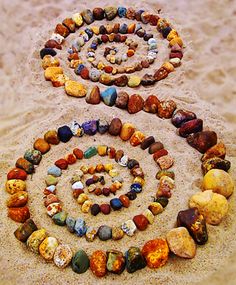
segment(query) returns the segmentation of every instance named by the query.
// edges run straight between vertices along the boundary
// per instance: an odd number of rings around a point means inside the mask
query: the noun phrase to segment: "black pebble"
[[[43,48],[42,50],[41,48],[40,55],[40,56],[42,60],[44,56],[47,55],[55,56],[57,53],[54,49],[50,48]]]

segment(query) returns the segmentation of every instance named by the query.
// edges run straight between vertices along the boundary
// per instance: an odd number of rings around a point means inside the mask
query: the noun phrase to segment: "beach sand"
[[[46,285],[63,284],[186,284],[235,284],[236,276],[236,248],[235,193],[229,199],[229,213],[219,226],[208,226],[209,240],[205,246],[198,246],[196,257],[189,261],[172,256],[164,267],[156,270],[146,268],[133,274],[125,272],[119,276],[110,274],[101,279],[96,278],[89,269],[85,274],[80,275],[73,272],[70,267],[62,270],[32,253],[14,237],[13,233],[18,225],[7,217],[5,202],[8,196],[4,188],[7,173],[14,165],[16,159],[24,154],[25,150],[31,147],[35,139],[42,136],[49,129],[53,129],[68,123],[75,119],[81,122],[91,119],[103,118],[109,121],[114,117],[121,117],[123,122],[131,122],[147,135],[154,135],[156,139],[161,140],[175,159],[176,188],[167,208],[146,231],[137,233],[133,238],[125,237],[119,241],[102,242],[97,239],[91,243],[70,233],[64,228],[56,226],[46,214],[42,197],[42,191],[47,168],[63,154],[69,153],[76,145],[85,150],[89,145],[107,144],[124,150],[129,156],[140,160],[146,176],[146,187],[128,209],[112,213],[107,217],[82,214],[70,192],[69,180],[72,174],[81,164],[77,163],[64,173],[58,185],[58,196],[63,201],[64,207],[71,215],[84,217],[89,225],[98,226],[102,224],[117,225],[145,209],[156,191],[155,175],[157,171],[157,167],[151,157],[140,149],[133,148],[119,139],[107,135],[74,139],[66,144],[59,144],[46,154],[36,172],[28,181],[29,205],[32,217],[38,226],[46,228],[51,235],[70,245],[74,251],[83,248],[90,254],[97,249],[107,250],[111,248],[125,252],[130,246],[142,246],[146,241],[158,237],[164,237],[169,230],[174,227],[178,211],[187,208],[189,197],[198,190],[202,177],[200,162],[201,155],[175,134],[176,130],[169,120],[161,120],[156,116],[141,112],[131,116],[125,111],[103,105],[93,106],[86,104],[84,99],[79,99],[66,96],[62,88],[52,88],[51,83],[44,80],[39,51],[57,23],[61,22],[64,18],[84,9],[114,4],[156,12],[161,8],[161,15],[167,17],[183,38],[186,46],[182,66],[164,80],[152,87],[141,87],[137,90],[125,89],[130,94],[137,93],[146,98],[149,94],[155,94],[162,99],[171,98],[177,102],[179,108],[185,108],[193,111],[204,120],[204,128],[216,131],[220,140],[227,145],[227,158],[233,163],[230,172],[234,180],[236,176],[236,68],[234,59],[236,40],[234,35],[236,28],[236,2],[231,0],[217,1],[152,1],[107,1],[95,0],[88,5],[87,1],[70,1],[66,0],[50,1],[42,0],[16,1],[8,1],[0,0],[1,29],[0,40],[1,44],[0,63],[0,90],[1,94],[0,113],[0,181],[1,185],[0,206],[1,211],[0,230],[0,285],[29,284],[42,284]],[[167,55],[166,42],[160,40],[160,52],[156,61],[150,69],[160,66]],[[124,187],[130,183],[130,177],[125,171],[118,167],[126,181]],[[61,55],[62,66],[66,66],[66,53]],[[76,78],[72,71],[65,67],[69,75]],[[90,160],[92,165],[98,161],[98,157]],[[102,162],[108,161],[105,157]]]

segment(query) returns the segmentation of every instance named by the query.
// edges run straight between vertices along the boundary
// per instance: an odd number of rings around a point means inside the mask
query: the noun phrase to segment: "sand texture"
[[[4,188],[7,172],[13,167],[16,160],[31,146],[35,139],[42,136],[46,130],[55,128],[68,123],[74,118],[81,122],[91,119],[104,118],[109,121],[114,117],[121,117],[123,122],[131,122],[147,135],[153,135],[163,142],[175,159],[176,188],[167,208],[146,231],[137,233],[133,238],[125,237],[119,241],[102,242],[97,239],[92,243],[69,233],[65,227],[57,227],[47,215],[43,204],[42,193],[47,168],[63,154],[69,153],[76,145],[85,150],[89,145],[107,144],[123,150],[129,155],[141,161],[147,182],[145,189],[132,204],[129,209],[123,210],[119,213],[114,212],[104,218],[101,214],[96,217],[81,213],[70,192],[69,180],[74,170],[78,169],[81,164],[78,162],[62,175],[58,187],[58,196],[63,201],[64,207],[71,215],[84,217],[89,225],[98,226],[102,224],[117,225],[145,209],[156,191],[156,183],[155,176],[157,167],[151,157],[140,149],[133,148],[119,139],[106,135],[78,139],[74,138],[67,144],[60,144],[45,155],[35,174],[28,179],[29,205],[33,219],[41,227],[45,227],[51,235],[70,245],[74,251],[82,247],[90,254],[96,249],[106,250],[110,248],[126,251],[130,246],[142,246],[147,240],[164,236],[175,224],[177,213],[187,207],[189,197],[198,190],[202,177],[200,165],[200,154],[185,143],[183,139],[176,135],[176,130],[169,120],[162,120],[157,117],[143,112],[130,116],[126,111],[108,107],[103,104],[93,106],[86,104],[84,99],[79,99],[66,96],[62,88],[53,88],[50,82],[45,81],[39,55],[39,51],[52,32],[56,24],[72,14],[85,8],[103,7],[109,4],[130,6],[156,12],[161,8],[161,15],[167,17],[181,35],[186,45],[182,66],[164,80],[152,87],[141,87],[136,91],[126,88],[129,94],[137,93],[145,97],[154,93],[161,99],[171,98],[177,102],[179,108],[189,109],[197,113],[198,117],[204,120],[204,128],[216,131],[220,140],[227,145],[227,158],[233,163],[230,172],[234,180],[236,176],[236,67],[235,63],[236,39],[235,35],[236,27],[236,2],[228,0],[217,1],[209,0],[189,1],[185,0],[161,1],[111,1],[103,0],[86,1],[60,0],[56,1],[44,0],[12,1],[0,0],[0,15],[1,19],[0,36],[1,49],[0,56],[0,90],[1,94],[0,111],[0,181],[1,185],[0,206],[1,211],[0,228],[0,285],[31,284],[37,285],[72,284],[186,284],[235,284],[236,276],[236,220],[235,193],[229,200],[229,213],[219,226],[209,226],[209,242],[204,246],[198,246],[196,257],[190,261],[174,257],[170,258],[166,266],[158,270],[144,269],[133,274],[125,272],[119,276],[108,274],[105,278],[99,279],[94,277],[90,270],[80,276],[68,268],[60,270],[27,250],[25,246],[15,239],[13,233],[18,225],[7,217],[5,202],[8,196]],[[167,46],[152,26],[147,27],[157,35],[160,52],[156,61],[149,69],[158,68],[167,56]],[[65,49],[60,55],[62,65],[71,77],[79,80],[67,66]],[[126,181],[125,186],[129,185],[131,179],[128,173],[118,167]],[[90,160],[91,164],[97,163],[99,157]],[[105,163],[108,159],[102,157],[101,162]],[[66,42],[69,46],[70,36]],[[143,45],[140,40],[140,51]],[[146,71],[140,71],[141,76]]]

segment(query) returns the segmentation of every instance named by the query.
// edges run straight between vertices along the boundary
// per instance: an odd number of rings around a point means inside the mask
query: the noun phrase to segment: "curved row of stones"
[[[193,258],[196,253],[196,244],[201,245],[207,243],[208,237],[206,222],[215,226],[220,223],[228,211],[228,203],[227,198],[231,196],[234,190],[233,180],[227,172],[230,167],[230,162],[225,160],[226,150],[225,146],[222,142],[217,143],[217,136],[215,132],[207,130],[203,131],[203,122],[192,112],[184,110],[176,110],[172,115],[172,124],[178,128],[178,133],[183,137],[187,137],[187,142],[193,147],[203,154],[202,159],[202,168],[204,175],[202,186],[202,190],[191,197],[189,201],[189,209],[185,210],[179,212],[177,218],[177,227],[168,232],[166,238],[159,238],[146,242],[141,250],[137,247],[131,247],[125,254],[116,250],[109,250],[106,252],[100,250],[96,251],[89,257],[82,249],[73,254],[69,246],[64,244],[60,244],[56,238],[48,236],[45,229],[39,229],[29,217],[29,212],[25,207],[19,208],[18,206],[22,199],[27,201],[27,195],[20,199],[16,199],[12,197],[8,200],[9,212],[10,217],[19,222],[26,220],[15,232],[15,236],[21,241],[26,243],[31,250],[42,255],[48,261],[54,260],[54,263],[59,267],[65,267],[71,262],[73,270],[78,273],[83,273],[90,267],[95,276],[102,277],[108,272],[119,274],[126,268],[130,273],[147,266],[151,268],[157,268],[164,265],[168,261],[169,250],[179,256],[185,258]],[[6,190],[11,194],[15,195],[19,191],[25,191],[25,181],[27,173],[31,173],[35,170],[33,164],[24,158],[17,159],[16,168],[8,173],[8,180],[6,183]],[[45,139],[38,139],[34,144],[35,151],[29,153],[40,160],[40,154],[46,153],[50,148],[50,143],[59,143],[60,140],[64,142],[68,141],[74,134],[68,126],[64,126],[55,131],[50,131],[45,134]],[[173,175],[166,168],[166,162],[170,167],[174,161],[161,149],[153,154],[161,157],[156,160],[162,170],[158,173],[157,177]],[[130,141],[133,136],[136,145],[141,145],[146,141],[149,146],[150,138],[146,138],[140,131],[135,131],[131,136]],[[109,123],[106,128],[109,131]],[[103,122],[100,127],[104,127]],[[11,205],[18,208],[12,208]],[[81,135],[81,128],[79,131]]]
[[[82,73],[82,77],[86,79],[94,77],[94,81],[99,80],[99,82],[105,85],[111,85],[135,87],[141,85],[145,86],[152,85],[168,76],[168,74],[181,64],[181,60],[183,56],[183,42],[177,31],[171,27],[170,23],[165,19],[153,14],[146,12],[142,10],[136,11],[132,8],[116,7],[107,7],[105,8],[96,8],[92,11],[87,9],[81,13],[76,13],[70,18],[63,19],[63,22],[57,25],[54,32],[50,38],[45,44],[45,46],[40,52],[40,56],[44,61],[43,65],[46,70],[46,74],[50,74],[50,76],[45,76],[47,80],[51,80],[53,85],[57,87],[64,86],[67,81],[70,81],[70,84],[78,84],[78,82],[71,80],[64,73],[63,69],[59,67],[60,61],[55,57],[57,53],[55,49],[60,50],[65,39],[71,33],[73,33],[85,23],[89,25],[96,20],[101,20],[106,19],[109,21],[113,20],[116,16],[123,17],[132,20],[136,20],[145,24],[149,24],[156,27],[163,37],[169,41],[169,45],[171,49],[169,59],[157,70],[152,74],[146,74],[141,78],[138,76],[129,76],[129,78],[125,75],[116,78],[112,78],[109,74],[103,73],[98,77],[93,75],[98,73],[92,70],[90,74],[88,69],[83,66],[78,56],[79,51],[86,41],[87,41],[95,34],[102,34],[101,39],[97,38],[91,45],[88,52],[92,55],[97,48],[99,42],[115,41],[119,42],[124,36],[117,33],[122,32],[133,32],[148,42],[150,50],[147,60],[132,67],[125,71],[129,73],[144,68],[148,68],[150,63],[152,63],[156,57],[156,42],[152,34],[148,34],[142,27],[140,23],[127,25],[128,24],[103,25],[99,27],[95,26],[84,30],[72,45],[72,47],[69,51],[70,66],[78,73]],[[118,73],[118,69],[110,67],[106,70],[114,74]],[[89,57],[93,62],[94,56]],[[100,64],[101,69],[106,67]],[[110,11],[112,11],[112,16],[110,16]],[[82,85],[85,90],[86,86]],[[124,13],[120,11],[127,11]],[[123,68],[121,71],[124,72]]]

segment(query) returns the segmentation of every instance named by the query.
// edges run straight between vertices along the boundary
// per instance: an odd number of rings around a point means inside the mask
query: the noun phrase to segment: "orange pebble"
[[[77,148],[76,147],[73,151],[73,153],[76,157],[78,159],[82,159],[83,157],[83,151]]]
[[[98,277],[102,277],[106,275],[107,270],[106,268],[106,264],[107,260],[106,253],[100,250],[94,251],[90,259],[90,268],[94,275]]]
[[[14,168],[7,174],[7,178],[8,180],[15,179],[26,180],[27,176],[27,173],[22,169],[18,168]]]
[[[75,155],[73,154],[70,154],[66,155],[65,159],[67,160],[68,164],[74,164],[76,161],[77,160]]]
[[[130,57],[132,57],[135,53],[133,49],[129,49],[127,52],[127,56]]]
[[[169,249],[168,245],[165,239],[164,239],[158,238],[160,239],[151,240],[145,243],[145,244],[142,249],[142,254],[146,260],[147,264],[148,267],[153,268],[157,268],[162,266],[166,263],[168,259]]]
[[[105,72],[108,73],[112,73],[113,69],[113,67],[111,66],[105,66],[104,69]]]
[[[95,174],[96,170],[96,167],[92,166],[88,168],[88,173],[91,174]]]
[[[122,203],[124,207],[128,208],[130,204],[130,202],[129,198],[125,195],[121,195],[119,198]]]
[[[130,139],[130,143],[132,146],[136,146],[142,143],[142,142],[145,138],[145,136],[142,132],[138,131],[135,131],[133,135],[132,135]]]
[[[26,206],[22,207],[10,208],[8,210],[8,217],[9,217],[13,220],[17,222],[24,223],[28,218],[29,220],[30,216],[29,208]]]
[[[105,170],[105,168],[103,164],[99,164],[97,165],[96,166],[96,171],[100,173],[100,172],[104,172]]]

